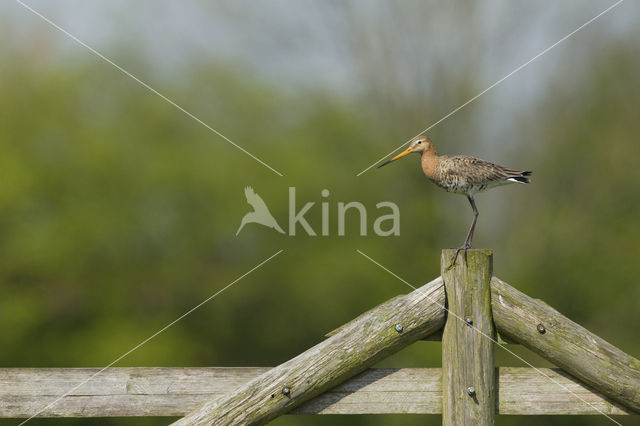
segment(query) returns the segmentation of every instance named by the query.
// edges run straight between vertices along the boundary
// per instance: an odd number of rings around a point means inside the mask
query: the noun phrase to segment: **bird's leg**
[[[472,195],[467,195],[468,199],[472,208],[474,217],[473,218],[472,223],[465,241],[465,246],[467,246],[467,248],[471,248],[472,241],[477,220],[479,214],[473,197]]]
[[[451,265],[452,266],[454,265],[458,255],[461,250],[464,250],[465,260],[465,264],[467,260],[467,251],[472,245],[472,241],[477,220],[478,215],[478,211],[476,207],[474,199],[472,195],[468,194],[467,197],[472,208],[474,216],[464,244],[461,247],[457,248],[452,260]]]

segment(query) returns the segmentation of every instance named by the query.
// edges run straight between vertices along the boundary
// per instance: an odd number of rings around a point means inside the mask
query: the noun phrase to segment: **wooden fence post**
[[[442,250],[441,269],[449,310],[442,338],[443,404],[443,426],[464,425],[493,425],[495,416],[496,398],[496,388],[493,343],[487,336],[495,338],[495,334],[491,310],[492,251],[484,249],[468,249],[465,263],[464,253],[460,253],[455,264],[451,267],[451,260],[456,250]]]

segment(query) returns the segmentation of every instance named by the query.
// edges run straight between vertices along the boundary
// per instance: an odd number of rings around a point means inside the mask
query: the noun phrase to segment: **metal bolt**
[[[546,331],[545,327],[541,323],[537,325],[537,330],[540,334],[544,334]]]
[[[466,316],[465,315],[464,320],[467,324],[467,325],[471,326],[473,325],[473,321],[471,317],[470,316]]]
[[[286,386],[282,389],[282,393],[286,396],[289,396],[291,392],[290,388]]]
[[[396,324],[395,329],[398,333],[401,333],[403,330],[403,326],[400,324]]]
[[[468,395],[473,397],[474,396],[476,392],[474,387],[471,386],[467,388],[467,391]]]

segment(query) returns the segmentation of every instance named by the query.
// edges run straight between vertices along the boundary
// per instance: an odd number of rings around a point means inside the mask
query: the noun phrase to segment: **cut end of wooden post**
[[[443,249],[441,256],[441,273],[444,277],[445,273],[455,269],[462,271],[464,270],[471,271],[485,269],[488,261],[490,274],[492,274],[493,264],[493,251],[490,249],[468,249],[467,251],[461,250],[456,254],[457,249]]]
[[[488,255],[494,254],[492,249],[484,248],[469,248],[466,252],[470,255],[473,253],[477,254],[478,253],[484,253]],[[448,249],[442,249],[443,253],[445,252],[450,253],[452,256],[458,248],[450,248]],[[464,250],[461,250],[460,253],[464,253]]]
[[[492,258],[493,254],[493,250],[489,249],[475,249],[461,250],[456,254],[457,249],[443,249],[441,257],[441,271],[449,270],[455,267],[467,267],[471,265],[476,265],[483,264],[487,258]]]

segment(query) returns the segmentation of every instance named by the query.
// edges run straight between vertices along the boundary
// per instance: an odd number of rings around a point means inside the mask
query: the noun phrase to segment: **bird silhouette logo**
[[[274,229],[283,234],[285,233],[270,212],[267,206],[261,197],[254,191],[252,187],[246,187],[244,192],[248,204],[253,207],[254,211],[248,213],[243,217],[239,228],[236,233],[236,237],[247,223],[257,223]]]

